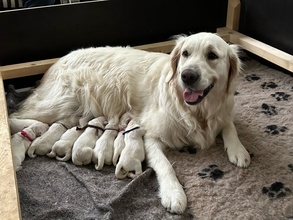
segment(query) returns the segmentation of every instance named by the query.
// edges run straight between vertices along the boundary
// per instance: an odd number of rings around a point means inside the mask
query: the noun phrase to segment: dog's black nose
[[[182,81],[187,85],[190,85],[196,82],[200,77],[200,76],[199,72],[191,69],[187,69],[182,72],[181,77]]]

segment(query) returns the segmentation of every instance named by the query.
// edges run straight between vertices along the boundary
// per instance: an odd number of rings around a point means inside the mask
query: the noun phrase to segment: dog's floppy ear
[[[227,87],[227,93],[230,94],[234,94],[235,90],[235,82],[239,73],[241,70],[241,62],[238,56],[239,51],[239,47],[236,45],[229,45],[229,62],[230,64]]]
[[[166,80],[166,82],[169,82],[173,77],[176,74],[177,70],[178,62],[180,58],[181,48],[184,42],[185,36],[181,35],[182,36],[175,36],[173,39],[175,38],[176,40],[176,44],[174,48],[171,53],[171,69],[167,75]]]

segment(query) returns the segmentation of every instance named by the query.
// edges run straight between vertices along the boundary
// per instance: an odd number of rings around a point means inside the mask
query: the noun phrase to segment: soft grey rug
[[[251,154],[252,160],[250,167],[246,169],[236,167],[229,163],[221,140],[218,140],[216,146],[206,150],[199,151],[195,154],[171,151],[167,152],[168,157],[177,173],[179,180],[184,186],[188,199],[188,209],[184,215],[174,215],[166,212],[157,196],[158,186],[155,174],[151,169],[146,169],[142,175],[133,181],[129,179],[117,180],[114,174],[114,167],[110,166],[105,167],[101,172],[96,171],[93,165],[78,167],[69,162],[64,163],[44,157],[39,157],[32,159],[27,158],[24,162],[23,167],[17,174],[22,215],[24,220],[59,219],[180,219],[218,219],[222,220],[229,219],[237,220],[262,219],[268,220],[272,219],[285,220],[293,218],[293,95],[293,77],[267,67],[253,60],[244,61],[244,71],[240,76],[237,83],[236,103],[235,108],[236,113],[235,122],[241,140]]]

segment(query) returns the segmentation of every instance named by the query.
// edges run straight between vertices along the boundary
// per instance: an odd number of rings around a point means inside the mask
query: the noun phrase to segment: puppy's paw
[[[175,184],[175,185],[167,187],[162,186],[161,189],[160,193],[161,201],[162,204],[169,212],[174,213],[181,214],[186,210],[187,204],[187,198],[185,193],[180,183]]]
[[[239,167],[248,167],[250,164],[250,156],[247,150],[242,146],[240,147],[227,148],[227,152],[228,156],[230,162],[238,166]]]

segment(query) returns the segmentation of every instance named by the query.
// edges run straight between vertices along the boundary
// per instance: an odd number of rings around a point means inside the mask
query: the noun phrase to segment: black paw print
[[[245,77],[247,81],[256,81],[260,79],[260,77],[255,74],[250,74],[252,75],[248,75]]]
[[[269,105],[265,103],[263,103],[261,107],[263,109],[262,112],[263,113],[267,115],[268,116],[278,115],[277,114],[276,107],[271,105]]]
[[[197,152],[195,147],[193,146],[185,146],[180,150],[178,151],[181,152],[186,152],[190,154],[196,154],[196,152]]]
[[[289,188],[285,187],[283,183],[281,182],[276,182],[270,185],[272,186],[269,187],[263,187],[262,190],[263,194],[265,194],[269,197],[273,199],[284,197],[288,194],[292,192],[291,191]]]
[[[289,164],[288,166],[291,171],[293,172],[293,164]]]
[[[276,135],[280,133],[280,132],[284,132],[288,130],[288,128],[284,126],[271,125],[267,125],[269,126],[266,126],[266,128],[265,132],[271,135]]]
[[[265,89],[274,88],[278,87],[278,85],[273,82],[264,82],[261,86],[261,88]]]
[[[200,172],[198,174],[200,177],[204,179],[205,178],[209,178],[207,177],[214,179],[212,180],[216,180],[223,177],[224,173],[225,172],[221,171],[217,165],[209,165],[209,167],[204,169]]]
[[[288,99],[290,96],[290,95],[283,92],[276,92],[275,94],[271,94],[271,96],[276,98],[278,102],[279,101],[288,101]]]

